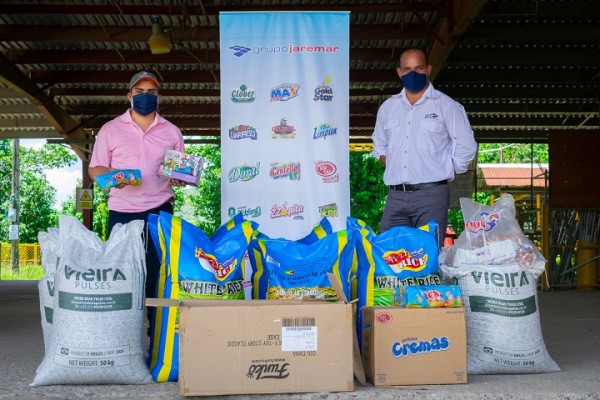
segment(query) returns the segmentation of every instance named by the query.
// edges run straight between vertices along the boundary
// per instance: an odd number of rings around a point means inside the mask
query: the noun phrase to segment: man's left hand
[[[172,186],[184,187],[188,184],[186,182],[181,180],[170,178],[169,181]]]

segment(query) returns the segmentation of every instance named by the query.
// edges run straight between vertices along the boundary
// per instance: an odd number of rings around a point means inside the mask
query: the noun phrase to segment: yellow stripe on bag
[[[178,271],[181,240],[181,218],[173,216],[171,222],[171,236],[169,245],[171,284],[171,298],[178,299],[179,297]],[[179,311],[177,307],[170,307],[167,325],[167,333],[165,339],[164,356],[164,360],[173,360],[173,356],[176,322]],[[165,363],[158,374],[158,382],[162,382],[167,381],[171,371],[172,366]]]
[[[337,241],[338,245],[337,252],[337,256],[335,261],[332,267],[332,272],[338,279],[343,288],[345,286],[342,282],[342,277],[340,271],[340,262],[341,254],[345,247],[348,241],[347,236],[347,230],[337,232]],[[343,277],[346,278],[348,277]]]
[[[366,291],[366,299],[365,306],[374,306],[374,283],[375,263],[373,257],[373,251],[371,242],[363,236],[362,239],[364,248],[368,262],[369,267],[366,280],[367,284]]]
[[[157,298],[164,298],[164,287],[167,277],[168,266],[166,264],[166,253],[165,238],[159,218],[157,222],[157,229],[159,237],[159,245],[161,253],[161,262],[159,272],[159,276],[157,294]],[[160,346],[160,340],[161,324],[158,322],[162,321],[163,315],[163,307],[156,307],[155,313],[153,339],[153,345],[151,358],[150,371],[155,368],[158,361],[158,354]]]
[[[320,239],[326,236],[327,236],[327,232],[325,230],[322,225],[318,225],[313,230],[318,239]]]
[[[250,248],[253,252],[256,265],[256,270],[254,273],[252,280],[253,286],[252,290],[253,294],[253,299],[260,299],[260,281],[265,269],[265,266],[262,262],[262,254],[266,254],[266,249],[263,240],[258,239],[257,243],[260,248],[260,251],[252,247]],[[268,292],[268,286],[267,289]]]

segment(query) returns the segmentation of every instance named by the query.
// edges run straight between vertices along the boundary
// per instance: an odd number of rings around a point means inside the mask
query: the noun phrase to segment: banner
[[[222,191],[221,218],[223,223],[241,211],[245,217],[260,224],[259,230],[269,236],[295,240],[305,235],[326,215],[335,230],[345,229],[346,217],[350,215],[349,186],[349,12],[229,12],[220,14],[221,108]]]

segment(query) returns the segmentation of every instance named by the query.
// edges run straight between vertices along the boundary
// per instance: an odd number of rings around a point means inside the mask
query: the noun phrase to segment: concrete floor
[[[562,367],[562,372],[530,375],[469,375],[467,385],[432,385],[413,387],[378,388],[357,386],[355,392],[231,396],[218,399],[333,399],[440,399],[459,400],[482,399],[539,399],[600,400],[600,292],[555,291],[539,293],[540,314],[545,343],[551,356]],[[33,387],[29,386],[44,355],[42,332],[40,321],[37,282],[25,281],[0,281],[0,399],[126,399],[131,400],[180,399],[178,383],[166,383],[137,386],[129,385],[79,386],[51,386]]]

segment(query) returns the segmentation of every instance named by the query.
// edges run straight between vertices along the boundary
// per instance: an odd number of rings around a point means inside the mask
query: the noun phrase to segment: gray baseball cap
[[[129,89],[131,90],[131,88],[137,84],[140,80],[147,79],[152,81],[157,85],[155,86],[159,87],[159,82],[157,78],[153,73],[145,71],[141,71],[137,73],[131,78],[129,85]]]

